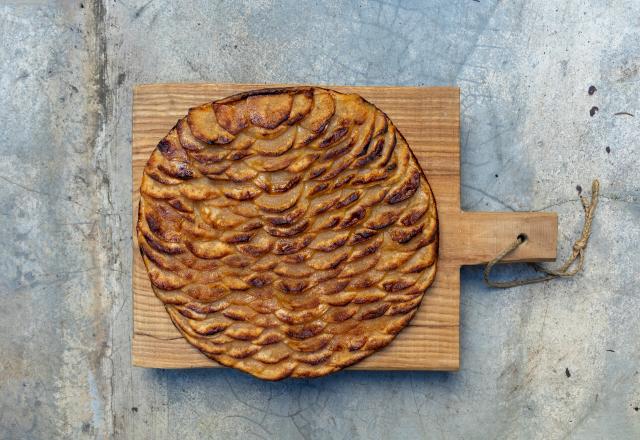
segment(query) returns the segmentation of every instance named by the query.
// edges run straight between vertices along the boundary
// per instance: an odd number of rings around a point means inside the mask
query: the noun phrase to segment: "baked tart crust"
[[[383,112],[359,96],[316,87],[294,87],[251,91],[192,108],[157,145],[147,162],[142,179],[137,232],[138,244],[154,290],[184,338],[210,358],[263,379],[278,380],[287,377],[318,377],[340,370],[385,347],[415,314],[423,295],[435,278],[438,247],[438,222],[435,200],[425,176],[403,136]]]

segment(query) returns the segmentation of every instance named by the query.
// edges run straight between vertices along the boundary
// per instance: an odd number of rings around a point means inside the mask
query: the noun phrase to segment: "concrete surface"
[[[481,0],[325,2],[118,0],[4,0],[0,6],[0,243],[0,290],[3,312],[0,321],[0,437],[9,439],[90,438],[156,439],[243,438],[541,438],[640,438],[640,251],[640,147],[640,3],[634,0],[506,1]],[[463,207],[469,210],[556,210],[560,216],[560,255],[566,256],[582,222],[576,185],[588,190],[592,178],[601,178],[602,195],[584,274],[576,278],[502,291],[483,288],[480,268],[465,268],[462,275],[462,367],[459,373],[377,373],[345,372],[320,380],[264,383],[232,371],[154,371],[130,367],[131,295],[130,121],[132,84],[162,81],[296,82],[354,84],[460,85],[462,92]],[[528,274],[524,267],[501,268],[504,277]]]

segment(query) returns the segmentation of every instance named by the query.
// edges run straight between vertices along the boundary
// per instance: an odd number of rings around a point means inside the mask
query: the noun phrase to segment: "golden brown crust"
[[[255,90],[192,108],[156,147],[144,169],[136,237],[154,290],[185,339],[212,359],[264,379],[277,380],[287,377],[317,377],[345,368],[387,345],[415,314],[424,293],[435,277],[438,244],[436,203],[425,176],[404,139],[385,114],[359,96],[311,87]]]

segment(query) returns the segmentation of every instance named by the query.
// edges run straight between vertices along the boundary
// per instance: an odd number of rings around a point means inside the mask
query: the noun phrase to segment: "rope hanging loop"
[[[599,193],[599,182],[596,178],[592,183],[591,196],[591,200],[581,194],[580,198],[585,215],[585,219],[581,235],[574,244],[572,250],[572,254],[564,264],[558,268],[547,268],[537,263],[531,263],[536,270],[545,274],[545,276],[520,279],[502,282],[498,281],[494,281],[490,279],[490,274],[494,266],[502,261],[508,255],[514,251],[527,240],[526,235],[521,233],[516,237],[515,241],[493,258],[486,266],[484,270],[483,277],[485,284],[490,287],[501,288],[508,288],[542,282],[561,277],[570,277],[575,275],[583,270],[586,250],[591,233],[593,220],[598,201]]]

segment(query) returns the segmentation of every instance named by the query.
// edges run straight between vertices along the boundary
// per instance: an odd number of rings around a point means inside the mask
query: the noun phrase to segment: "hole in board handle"
[[[521,233],[517,236],[518,242],[519,240],[521,244],[526,242],[528,239],[528,238],[527,234],[523,233]]]

